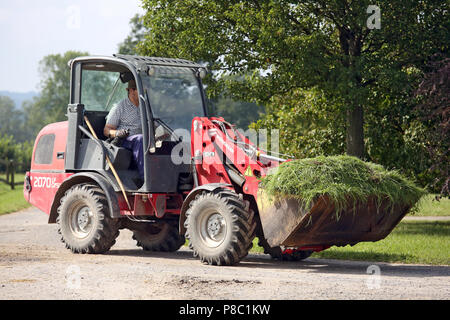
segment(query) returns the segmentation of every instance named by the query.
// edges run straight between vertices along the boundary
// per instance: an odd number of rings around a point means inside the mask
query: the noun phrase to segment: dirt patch
[[[246,284],[260,284],[263,282],[256,280],[243,280],[235,279],[227,280],[223,279],[217,280],[208,279],[204,279],[197,277],[191,277],[185,276],[180,279],[179,278],[178,282],[180,286],[186,286],[207,285],[214,285],[218,284],[223,285]]]

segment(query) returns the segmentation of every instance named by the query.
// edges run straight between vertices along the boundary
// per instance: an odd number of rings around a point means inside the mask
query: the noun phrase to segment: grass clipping
[[[269,196],[275,200],[282,198],[294,198],[299,200],[305,209],[310,207],[318,197],[326,195],[334,205],[336,209],[337,219],[342,209],[355,207],[358,202],[365,202],[371,197],[375,197],[378,209],[384,201],[387,205],[387,209],[393,210],[394,205],[406,205],[414,208],[416,204],[426,192],[404,177],[396,171],[388,171],[380,165],[363,161],[355,157],[347,156],[320,156],[318,157],[291,161],[283,163],[271,173],[262,179],[262,186]]]

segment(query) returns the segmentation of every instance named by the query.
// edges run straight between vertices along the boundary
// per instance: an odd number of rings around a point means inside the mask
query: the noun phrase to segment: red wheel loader
[[[273,258],[300,260],[306,258],[314,251],[323,250],[333,245],[355,244],[360,241],[374,241],[384,238],[406,213],[409,208],[397,208],[395,215],[375,214],[378,208],[372,203],[359,205],[358,221],[352,220],[353,214],[342,214],[339,221],[333,220],[335,210],[323,197],[306,212],[294,201],[289,200],[272,203],[259,186],[259,179],[285,160],[268,154],[257,147],[223,118],[208,117],[205,97],[201,80],[207,71],[200,65],[186,60],[119,55],[109,56],[78,57],[68,63],[71,70],[70,99],[67,109],[67,121],[47,125],[38,134],[34,147],[30,172],[25,173],[24,196],[29,202],[49,215],[48,223],[58,223],[62,242],[74,253],[104,253],[112,247],[121,228],[131,229],[138,246],[151,251],[177,251],[187,240],[195,256],[205,263],[216,265],[234,265],[246,256],[255,237],[259,237],[259,243]],[[103,131],[108,113],[126,96],[125,85],[131,79],[135,80],[138,92],[143,140],[144,164],[144,177],[140,176],[133,163],[132,153],[104,136]]]

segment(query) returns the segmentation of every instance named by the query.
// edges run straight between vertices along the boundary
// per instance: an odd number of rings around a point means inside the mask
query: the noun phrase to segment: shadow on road
[[[269,260],[252,256],[248,258],[240,263],[242,265],[248,267],[268,268],[304,270],[308,272],[312,272],[336,274],[369,274],[368,267],[375,265],[379,267],[380,271],[383,276],[393,276],[422,277],[439,277],[450,276],[450,266],[409,265],[401,264],[393,264],[378,262],[340,260],[309,258],[305,260],[296,262]]]
[[[103,255],[118,256],[140,257],[157,258],[167,259],[190,260],[199,260],[194,258],[191,251],[184,250],[180,250],[175,252],[160,252],[146,251],[138,248],[136,249],[114,249],[114,248]]]
[[[264,269],[283,270],[293,270],[311,272],[337,274],[356,274],[367,275],[369,266],[375,265],[379,267],[383,276],[389,276],[426,277],[437,277],[450,276],[450,266],[444,266],[414,265],[394,264],[376,262],[339,260],[312,258],[297,262],[273,260],[268,255],[260,254],[250,254],[238,264],[227,268],[253,268]],[[138,249],[118,249],[109,251],[106,255],[113,256],[124,256],[150,258],[185,260],[189,260],[193,263],[201,264],[200,260],[192,256],[192,251],[182,247],[179,251],[170,253],[166,252],[155,252],[145,251]],[[225,268],[221,266],[204,266],[214,268]]]

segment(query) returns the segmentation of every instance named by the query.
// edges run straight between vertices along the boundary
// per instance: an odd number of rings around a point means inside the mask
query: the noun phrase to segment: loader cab
[[[202,66],[185,60],[142,57],[134,56],[116,55],[112,57],[81,57],[70,61],[71,73],[71,84],[70,103],[68,107],[68,132],[65,165],[65,170],[70,172],[89,171],[98,172],[110,180],[115,189],[120,190],[105,159],[105,154],[110,158],[126,190],[132,192],[159,193],[174,193],[192,189],[193,185],[190,161],[190,131],[192,119],[198,116],[206,116],[205,98],[200,76],[204,73]],[[111,144],[104,135],[103,131],[108,115],[122,100],[127,98],[127,82],[135,79],[138,92],[144,152],[144,177],[140,177],[133,163],[131,151]],[[86,118],[95,132],[97,139],[90,133]]]

